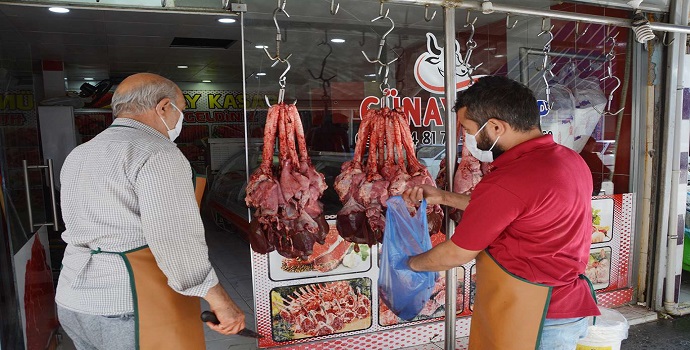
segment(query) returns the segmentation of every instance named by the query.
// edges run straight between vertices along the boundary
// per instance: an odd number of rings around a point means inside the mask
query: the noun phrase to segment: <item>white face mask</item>
[[[182,124],[184,116],[183,112],[174,104],[171,102],[172,106],[179,111],[180,115],[174,129],[170,129],[164,119],[159,115],[159,117],[164,124],[168,132],[169,137],[171,141],[173,141],[180,135],[182,127]]]
[[[481,128],[473,135],[466,133],[465,140],[463,147],[467,147],[471,154],[481,162],[489,163],[494,161],[492,150],[498,141],[499,137],[496,140],[492,145],[489,150],[480,150],[477,145],[476,134],[477,136],[486,125],[487,125],[488,121],[483,124]]]

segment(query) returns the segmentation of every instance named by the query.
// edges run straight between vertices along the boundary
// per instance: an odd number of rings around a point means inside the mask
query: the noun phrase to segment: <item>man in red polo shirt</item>
[[[477,291],[470,335],[470,349],[524,348],[529,349],[575,349],[577,340],[587,334],[586,316],[599,315],[589,284],[583,275],[589,256],[591,237],[591,206],[592,178],[587,165],[577,153],[554,142],[551,135],[543,135],[540,128],[540,117],[535,97],[527,87],[505,77],[488,76],[480,79],[464,93],[460,93],[455,108],[458,120],[466,132],[465,146],[477,159],[491,163],[492,171],[485,176],[469,196],[448,192],[429,186],[419,186],[406,191],[402,196],[410,202],[418,202],[425,198],[428,204],[441,204],[465,210],[452,238],[423,254],[409,258],[409,267],[416,271],[441,271],[462,265],[477,257]]]

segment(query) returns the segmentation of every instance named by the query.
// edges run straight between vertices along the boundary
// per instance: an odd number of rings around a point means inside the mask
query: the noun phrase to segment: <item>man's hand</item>
[[[241,309],[230,299],[230,303],[226,307],[218,308],[211,307],[211,311],[215,313],[220,323],[216,325],[210,322],[207,322],[208,327],[217,332],[226,335],[235,334],[245,328],[245,316]]]
[[[243,312],[229,296],[220,283],[219,283],[210,289],[204,299],[209,303],[211,311],[215,313],[220,323],[216,325],[210,322],[206,322],[209,328],[221,334],[227,335],[234,334],[245,328],[245,316]]]
[[[428,205],[435,205],[437,204],[444,205],[462,210],[465,210],[469,204],[470,199],[470,195],[461,194],[445,191],[430,185],[419,185],[405,191],[402,196],[405,201],[412,205],[418,206],[423,199],[426,199]]]
[[[402,195],[403,199],[407,202],[414,205],[418,205],[423,199],[426,199],[428,205],[444,204],[443,201],[445,191],[439,189],[433,186],[429,185],[420,185],[414,187],[410,189],[405,190]]]

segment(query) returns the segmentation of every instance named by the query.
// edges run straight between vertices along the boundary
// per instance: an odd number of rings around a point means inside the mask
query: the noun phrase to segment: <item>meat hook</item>
[[[616,39],[619,33],[612,36],[609,34],[607,29],[607,36],[604,42],[604,52],[606,52],[606,43],[611,42],[611,47],[610,51],[606,55],[606,70],[604,76],[600,79],[600,83],[611,79],[615,80],[616,85],[614,87],[608,94],[607,105],[604,111],[600,111],[593,107],[597,112],[603,115],[617,115],[623,111],[625,107],[624,105],[620,110],[615,112],[611,112],[611,106],[614,95],[616,91],[620,88],[621,84],[620,79],[613,74],[612,66],[616,55],[615,49],[616,45]]]
[[[429,5],[430,4],[426,4],[425,6],[424,4],[425,9],[424,20],[427,22],[429,22],[433,20],[434,19],[436,15],[436,11],[434,11],[430,18],[428,15]]]
[[[381,56],[386,42],[386,37],[395,29],[395,25],[392,19],[389,17],[387,12],[385,16],[380,16],[375,18],[370,22],[374,22],[381,19],[387,19],[391,22],[391,26],[382,36],[379,45],[379,47],[376,59],[370,59],[363,50],[361,51],[367,61],[371,63],[378,63],[382,65],[386,65],[380,61]],[[397,58],[392,61],[387,63],[389,64],[393,63]]]
[[[671,39],[668,43],[667,40],[667,38],[668,32],[664,32],[661,42],[662,45],[666,47],[670,46],[675,40],[675,38]]]
[[[335,0],[331,0],[330,11],[331,15],[336,15],[339,10],[339,2],[336,7],[335,2]]]
[[[542,68],[543,69],[542,78],[545,84],[546,104],[546,112],[544,116],[548,115],[553,107],[553,104],[550,99],[550,90],[549,79],[553,78],[556,75],[551,71],[555,65],[549,62],[551,49],[551,44],[554,39],[554,35],[552,31],[554,27],[554,24],[549,27],[546,26],[546,20],[545,16],[542,20],[542,24],[541,28],[542,30],[537,36],[541,36],[545,34],[549,34],[549,38],[544,45],[543,50],[543,55],[544,53]]]
[[[587,26],[587,27],[583,32],[579,32],[579,27],[580,21],[576,22],[575,32],[574,33],[576,42],[580,37],[581,37],[585,35],[591,26],[591,24]]]
[[[515,20],[511,26],[510,21],[510,13],[507,13],[506,16],[506,29],[510,30],[515,28],[518,22],[518,20]]]
[[[273,57],[268,51],[267,47],[264,47],[264,50],[268,57],[273,61],[279,60],[281,59],[280,54],[280,42],[283,41],[282,38],[281,30],[278,23],[277,18],[278,13],[284,13],[289,19],[290,15],[285,11],[286,0],[278,0],[278,7],[274,11],[272,16],[276,29],[276,53]]]

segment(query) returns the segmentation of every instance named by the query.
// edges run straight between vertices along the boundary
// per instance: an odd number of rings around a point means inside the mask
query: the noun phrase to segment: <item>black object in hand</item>
[[[208,311],[203,311],[201,314],[201,320],[204,322],[210,322],[214,324],[221,324],[214,312]],[[251,330],[244,328],[237,333],[237,335],[254,338],[263,338],[263,336]]]
[[[215,314],[216,313],[214,313],[210,311],[203,311],[201,314],[201,320],[204,322],[210,322],[217,325],[218,324],[220,324],[220,322]]]

